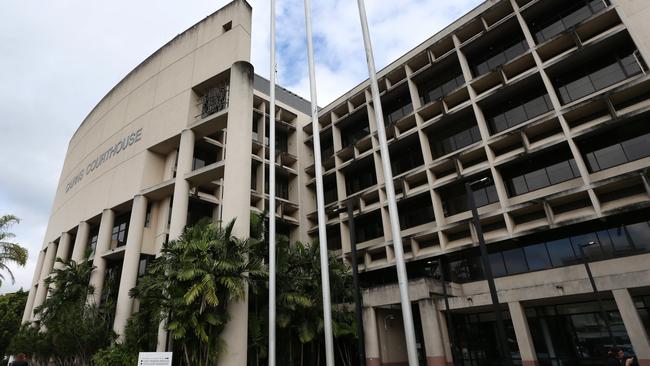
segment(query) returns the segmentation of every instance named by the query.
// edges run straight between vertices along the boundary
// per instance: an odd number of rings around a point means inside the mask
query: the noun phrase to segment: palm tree
[[[136,315],[155,319],[157,314],[161,314],[168,319],[167,328],[182,358],[182,365],[215,365],[219,356],[224,349],[224,343],[220,336],[229,318],[228,305],[245,296],[249,281],[261,281],[266,278],[261,259],[250,254],[254,239],[241,240],[232,235],[234,220],[224,226],[207,221],[202,221],[192,227],[186,228],[179,238],[164,245],[161,256],[152,263],[147,273],[130,293],[140,300],[141,310]]]
[[[13,215],[4,215],[0,217],[0,271],[6,271],[9,275],[13,284],[15,280],[14,276],[11,270],[9,269],[8,264],[13,262],[20,266],[25,266],[28,257],[28,253],[27,249],[23,248],[19,244],[8,241],[16,236],[7,230],[13,224],[19,223],[20,219]],[[0,287],[5,277],[1,272],[0,274]]]

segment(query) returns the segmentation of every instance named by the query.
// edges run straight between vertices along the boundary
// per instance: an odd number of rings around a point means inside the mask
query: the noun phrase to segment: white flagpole
[[[275,233],[276,229],[275,206],[276,201],[275,172],[275,104],[276,74],[275,28],[275,0],[270,0],[271,4],[270,15],[271,13],[270,26],[270,90],[269,127],[269,237],[269,325],[269,348],[268,353],[269,357],[268,361],[270,366],[276,366],[276,237]]]
[[[358,4],[365,50],[367,61],[372,97],[373,106],[377,128],[383,171],[385,179],[385,187],[387,196],[392,238],[393,242],[403,318],[409,366],[415,366],[419,364],[418,359],[411,305],[408,293],[408,279],[404,260],[400,226],[393,181],[393,176],[390,161],[383,116],[372,48],[370,38],[364,0],[357,0]]]
[[[334,366],[334,355],[330,292],[329,269],[329,263],[326,232],[326,220],[325,216],[323,186],[320,142],[317,99],[312,35],[311,18],[311,0],[304,0],[308,55],[311,106],[313,135],[313,142],[315,162],[315,169],[317,205],[319,232],[320,257],[322,288],[325,344],[326,366]]]

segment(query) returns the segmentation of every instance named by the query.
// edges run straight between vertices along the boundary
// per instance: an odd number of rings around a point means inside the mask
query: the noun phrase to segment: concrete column
[[[71,259],[78,263],[85,259],[85,254],[87,249],[88,243],[89,238],[90,226],[87,222],[83,221],[78,225],[78,227],[74,245]]]
[[[42,265],[37,289],[34,300],[32,312],[33,314],[33,310],[43,304],[47,294],[47,286],[45,282],[46,277],[50,274],[53,267],[55,257],[56,249],[56,243],[50,242],[47,247]],[[36,319],[32,315],[32,320]]]
[[[66,259],[69,257],[71,241],[71,235],[64,231],[61,235],[58,246],[56,254],[56,258]],[[57,269],[63,268],[63,264],[58,262],[57,263],[55,258],[54,268]]]
[[[508,305],[521,357],[523,366],[537,366],[538,364],[536,353],[524,309],[520,302],[510,302]]]
[[[189,192],[190,186],[188,181],[184,178],[187,173],[191,172],[194,148],[195,136],[193,130],[184,130],[181,134],[181,138],[179,148],[173,199],[169,232],[169,240],[177,239],[182,233],[187,221],[187,217],[189,202]]]
[[[190,186],[188,181],[184,178],[185,174],[191,172],[194,149],[195,135],[192,130],[187,129],[182,131],[178,154],[176,173],[169,229],[169,240],[176,240],[182,233],[187,221],[189,202],[189,192]],[[159,326],[157,346],[156,350],[160,352],[164,351],[166,347],[167,334],[163,320]],[[157,251],[161,248],[157,246]]]
[[[222,215],[224,224],[236,218],[232,234],[237,237],[244,239],[250,236],[250,192],[251,170],[252,126],[250,122],[253,117],[252,107],[253,103],[253,67],[249,62],[239,61],[232,65],[230,75],[230,96],[228,109],[227,132],[223,186]],[[219,365],[230,366],[247,365],[248,296],[246,291],[243,299],[228,305],[231,318],[224,329],[223,338],[226,342],[226,350],[220,358]]]
[[[170,207],[171,197],[167,197],[162,200],[158,202],[157,207],[156,233],[154,242],[155,244],[155,251],[156,257],[159,256],[163,245],[166,239],[168,232],[168,223],[170,211]]]
[[[627,289],[617,289],[612,291],[614,297],[622,319],[636,355],[641,366],[650,366],[650,342],[644,325],[637,311],[633,301]]]
[[[37,289],[36,285],[40,279],[40,273],[41,273],[45,255],[44,251],[40,251],[38,258],[30,288],[26,305],[24,311],[22,319],[22,324],[30,320],[33,310],[34,300],[36,295]]]
[[[365,340],[366,366],[381,366],[381,359],[377,326],[376,313],[373,307],[363,308],[364,339]]]
[[[91,275],[90,284],[94,289],[93,295],[89,299],[90,303],[97,306],[100,304],[106,269],[106,261],[102,256],[105,252],[109,250],[112,234],[112,229],[114,225],[115,216],[115,212],[110,209],[103,210],[98,234],[98,238],[95,252],[93,260],[93,264],[95,267]]]
[[[119,342],[123,340],[124,332],[128,319],[132,312],[133,304],[133,299],[129,296],[129,292],[136,284],[138,276],[138,271],[143,233],[147,207],[147,198],[141,195],[136,195],[133,201],[125,250],[116,306],[115,318],[113,328],[119,338]]]
[[[419,307],[424,341],[425,351],[427,362],[427,366],[446,366],[447,364],[443,339],[441,331],[441,325],[438,317],[439,315],[434,302],[433,299],[427,299],[419,301]]]

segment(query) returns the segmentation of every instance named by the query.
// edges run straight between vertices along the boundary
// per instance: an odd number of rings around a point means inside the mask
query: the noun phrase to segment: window
[[[352,121],[346,125],[341,127],[340,131],[341,135],[342,145],[343,148],[353,145],[358,141],[370,134],[369,123],[365,120],[356,120]]]
[[[389,97],[382,98],[382,105],[386,127],[390,126],[413,111],[410,95],[409,95],[407,86],[403,86],[398,89],[400,90],[395,90],[394,93],[400,93],[397,95],[393,95]]]
[[[554,37],[568,29],[582,22],[606,7],[606,5],[603,0],[593,0],[589,1],[581,0],[571,2],[567,2],[563,1],[555,7],[549,9],[530,23],[531,29],[538,43],[542,43]]]
[[[440,195],[442,200],[443,208],[445,216],[450,216],[469,210],[469,205],[466,193],[464,181],[447,186],[440,190]],[[493,183],[492,184],[474,190],[474,198],[477,207],[481,207],[498,201],[498,195],[495,187]]]
[[[112,229],[111,243],[112,243],[111,247],[113,248],[120,247],[126,245],[127,238],[128,232],[128,224],[130,217],[129,213],[128,215],[123,215],[115,219],[114,225]]]
[[[329,250],[338,250],[342,248],[341,241],[340,228],[338,224],[332,226],[328,226],[326,230],[327,238],[327,245]]]
[[[351,166],[345,171],[346,183],[346,192],[348,196],[372,186],[376,184],[376,176],[374,167],[374,163],[371,159],[367,159]]]
[[[639,159],[650,156],[650,128],[645,120],[626,122],[622,125],[606,131],[602,133],[579,142],[579,146],[583,154],[585,161],[590,172],[595,172],[606,169]]]
[[[542,86],[542,89],[533,88],[511,96],[507,100],[494,102],[485,108],[486,119],[493,134],[506,130],[545,113],[553,109],[553,107],[548,94],[544,94],[540,95],[540,91],[546,91]]]
[[[96,249],[98,238],[98,227],[94,227],[90,230],[88,246],[90,253],[89,252],[89,257],[90,257],[94,256]]]
[[[479,51],[475,57],[471,57],[472,65],[472,70],[475,77],[482,75],[512,60],[526,52],[528,49],[528,45],[524,37],[519,29],[515,30],[513,28],[513,32],[504,33],[512,37],[505,40],[501,39],[489,44],[490,45]]]
[[[472,113],[466,113],[458,119],[452,120],[442,128],[434,130],[428,134],[432,155],[435,159],[451,153],[457,150],[481,140],[480,132]]]
[[[584,58],[567,63],[572,66],[559,73],[550,73],[553,77],[560,99],[565,104],[576,100],[643,72],[634,54],[636,49],[632,41],[628,38],[619,41],[620,45],[613,49],[592,50],[593,57],[579,56]]]
[[[454,64],[450,66],[446,67],[446,69],[428,73],[418,85],[417,85],[419,93],[421,104],[425,105],[431,102],[442,98],[459,87],[464,85],[465,81],[460,67],[456,60],[454,60]]]
[[[328,204],[338,200],[337,190],[336,179],[335,175],[330,175],[323,178],[323,182],[324,200],[325,204]]]
[[[593,261],[650,252],[650,222],[644,220],[625,224],[609,223],[605,229],[589,230],[589,228],[602,227],[604,223],[600,221],[587,227],[578,228],[570,227],[555,233],[545,233],[547,240],[542,242],[534,241],[530,244],[518,242],[516,248],[508,247],[500,250],[489,246],[490,250],[495,250],[488,257],[494,277],[498,277],[577,264],[583,261],[579,246],[583,246],[584,255],[588,261]],[[451,280],[459,283],[484,280],[479,253],[473,249],[464,251],[453,254],[461,259],[450,261],[449,271]]]
[[[524,247],[525,256],[528,263],[529,269],[532,271],[546,269],[551,267],[551,263],[550,258],[544,243]]]
[[[428,223],[434,221],[434,215],[430,197],[428,193],[427,194],[421,195],[405,200],[399,202],[398,207],[400,223],[402,229],[406,229]]]
[[[525,161],[519,162],[503,169],[502,174],[504,180],[510,197],[516,196],[540,189],[581,176],[577,166],[568,149],[560,149],[552,152],[547,152],[541,155],[535,156],[530,158]]]
[[[356,243],[362,243],[369,240],[377,238],[383,235],[383,225],[381,215],[379,211],[375,211],[371,213],[361,216],[355,219],[355,229]]]
[[[412,140],[398,146],[393,145],[388,149],[391,156],[391,164],[393,175],[396,176],[422,165],[423,163],[423,158],[419,141],[415,140]]]
[[[147,205],[145,219],[144,227],[150,227],[152,218],[152,214],[153,204],[152,202],[148,202]]]
[[[282,174],[278,174],[276,171],[276,179],[275,184],[276,196],[283,199],[288,200],[289,198],[289,180],[288,176]],[[269,192],[269,175],[267,169],[267,173],[265,179],[265,188],[266,192]]]

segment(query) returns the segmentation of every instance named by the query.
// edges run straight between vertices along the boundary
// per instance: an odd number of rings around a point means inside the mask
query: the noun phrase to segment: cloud
[[[93,2],[78,0],[56,1],[13,1],[0,3],[0,106],[0,164],[2,175],[0,186],[0,214],[14,213],[24,220],[13,228],[19,242],[30,249],[29,265],[16,270],[17,281],[15,285],[3,284],[0,293],[30,286],[34,267],[44,234],[68,141],[84,117],[111,88],[139,63],[175,36],[227,3],[227,0],[196,0],[189,2],[162,0]],[[356,2],[349,0],[312,1],[312,7],[318,100],[322,107],[367,78],[367,72]],[[476,0],[459,0],[447,2],[416,0],[385,1],[367,0],[371,34],[378,70],[439,30],[480,2]],[[303,0],[277,0],[278,83],[309,99]],[[252,62],[257,73],[269,77],[269,0],[250,0],[253,9]]]

